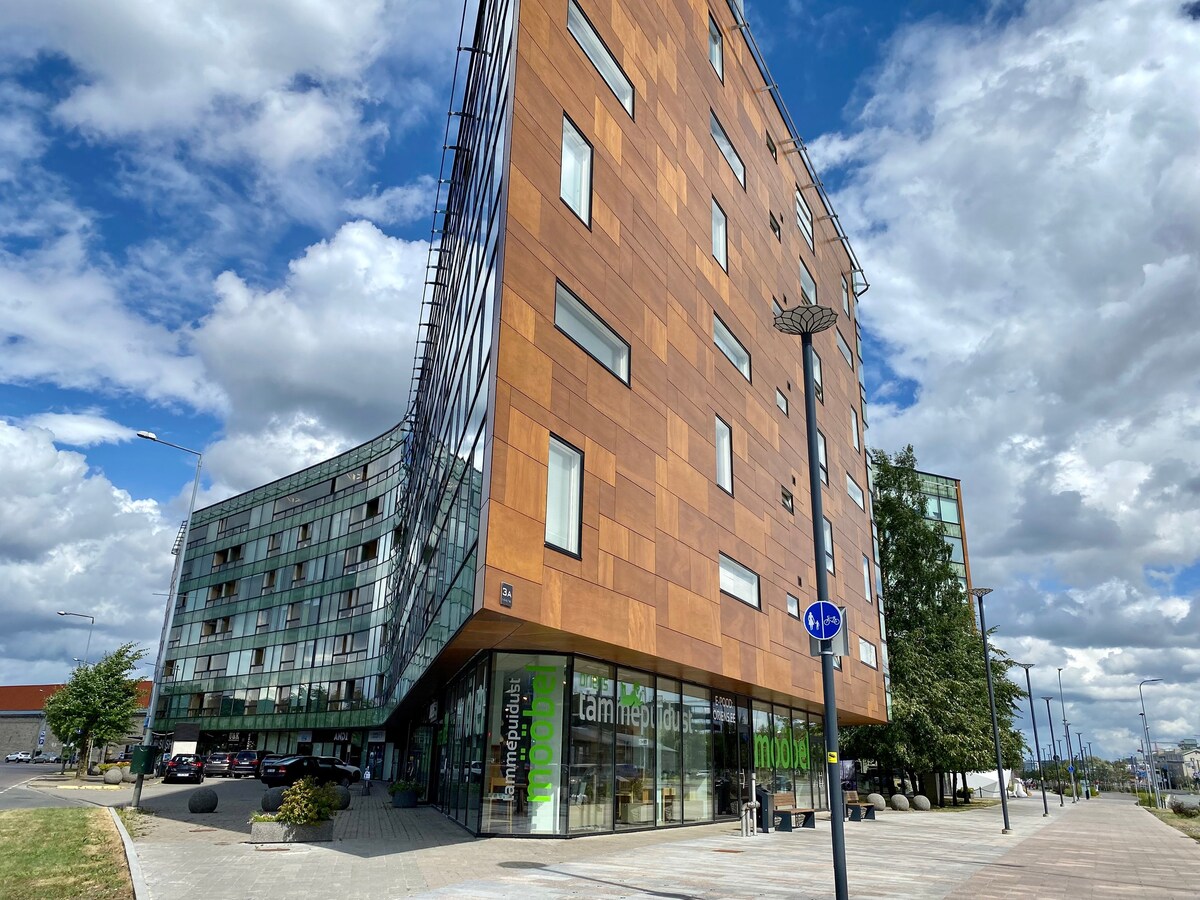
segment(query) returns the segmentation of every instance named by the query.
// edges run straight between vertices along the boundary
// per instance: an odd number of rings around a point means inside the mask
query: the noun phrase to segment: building
[[[965,530],[965,518],[963,510],[961,483],[958,479],[924,472],[917,472],[922,492],[926,500],[925,519],[941,527],[945,539],[951,548],[951,564],[958,576],[964,592],[971,586],[969,560]]]
[[[195,513],[163,668],[156,731],[199,722],[202,749],[251,747],[348,755],[380,777],[415,777],[429,800],[474,833],[572,835],[703,822],[737,814],[750,782],[798,793],[801,804],[824,803],[820,667],[799,619],[821,564],[852,631],[837,683],[842,722],[886,722],[885,659],[862,434],[866,419],[856,312],[865,283],[737,3],[552,0],[470,2],[443,168],[411,398],[399,427],[341,456]],[[800,345],[772,328],[783,306],[821,301],[839,312],[838,326],[815,337],[827,558],[813,560]]]
[[[35,757],[38,753],[61,756],[63,744],[47,725],[44,710],[46,700],[62,688],[62,684],[18,685],[0,686],[0,747],[4,755],[23,750]],[[143,699],[143,707],[131,721],[126,743],[121,744],[123,749],[141,742],[141,728],[148,708],[152,682],[143,680],[138,686],[139,697]]]

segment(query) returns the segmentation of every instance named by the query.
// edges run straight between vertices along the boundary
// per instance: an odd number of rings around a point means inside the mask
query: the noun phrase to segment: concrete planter
[[[314,825],[297,826],[274,822],[252,822],[250,843],[313,842],[327,842],[333,840],[334,820],[328,820]]]
[[[416,791],[410,790],[396,792],[392,794],[392,806],[395,808],[416,808],[418,800]]]

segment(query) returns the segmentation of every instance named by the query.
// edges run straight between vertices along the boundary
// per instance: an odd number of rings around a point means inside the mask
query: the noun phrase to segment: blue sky
[[[142,428],[205,453],[204,503],[223,498],[362,441],[399,419],[404,409],[458,19],[435,0],[311,4],[60,0],[0,8],[0,615],[0,682],[61,679],[85,636],[52,614],[59,607],[97,609],[96,650],[133,638],[154,644],[176,531],[191,478],[190,457],[132,438]],[[749,2],[752,27],[873,286],[860,305],[867,336],[870,444],[892,450],[912,441],[923,468],[963,478],[974,579],[996,587],[988,611],[1000,644],[1048,678],[1063,664],[1069,717],[1105,752],[1125,756],[1136,742],[1136,680],[1155,676],[1157,736],[1173,740],[1200,732],[1199,644],[1200,478],[1196,452],[1200,259],[1200,25],[1181,3],[1156,0],[788,3]]]

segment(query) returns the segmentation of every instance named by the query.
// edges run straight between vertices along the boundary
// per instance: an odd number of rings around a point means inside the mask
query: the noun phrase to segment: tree
[[[77,774],[82,774],[94,743],[106,744],[118,740],[128,733],[131,721],[143,707],[138,695],[138,680],[131,676],[138,663],[147,653],[127,642],[92,665],[84,665],[77,668],[66,685],[45,702],[45,714],[48,726],[65,745],[68,741],[80,749]]]
[[[874,760],[886,770],[908,772],[915,786],[921,772],[952,773],[991,769],[995,760],[981,641],[970,603],[951,564],[951,550],[940,530],[925,519],[925,505],[911,445],[893,456],[873,449],[874,513],[879,533],[879,548],[892,694],[892,718],[887,726],[863,726],[845,729],[844,755]],[[992,670],[1005,765],[1021,762],[1024,741],[1011,726],[1016,702],[1024,695],[1005,675],[1012,662],[992,644]]]

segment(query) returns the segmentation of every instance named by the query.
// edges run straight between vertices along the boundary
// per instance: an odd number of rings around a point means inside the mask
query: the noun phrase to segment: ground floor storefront
[[[395,780],[403,766],[397,746],[404,741],[389,740],[389,733],[384,729],[328,729],[315,728],[290,730],[199,731],[194,751],[204,755],[223,751],[261,750],[280,755],[294,754],[335,757],[360,768],[365,773],[369,771],[373,780]],[[164,750],[180,751],[174,734]]]
[[[441,700],[431,705],[426,723],[412,726],[403,774],[425,786],[427,800],[474,833],[501,835],[582,835],[710,822],[737,816],[749,795],[751,780],[770,791],[795,791],[798,804],[820,808],[825,805],[823,745],[820,715],[580,656],[485,652],[448,684]]]

